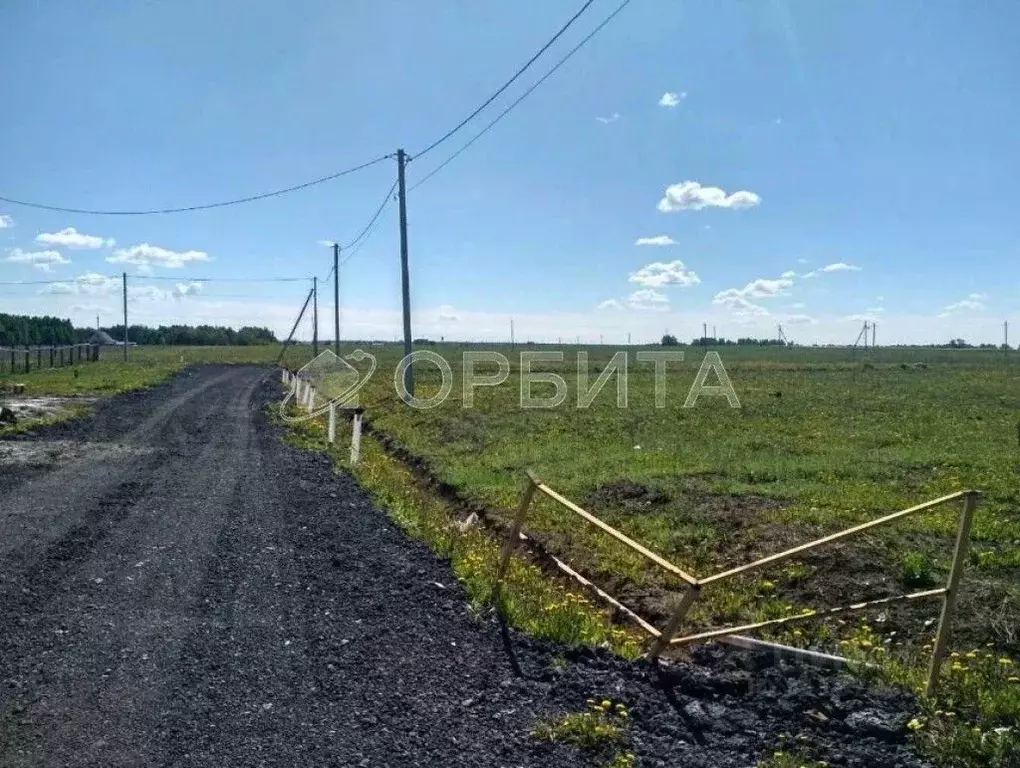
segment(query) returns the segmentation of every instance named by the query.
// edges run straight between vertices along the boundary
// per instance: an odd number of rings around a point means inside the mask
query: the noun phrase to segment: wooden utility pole
[[[397,155],[398,171],[398,193],[399,215],[401,271],[403,315],[404,351],[405,358],[409,357],[412,353],[411,317],[407,233],[406,192],[405,185],[405,171],[406,155],[403,149],[398,149]],[[404,372],[404,384],[406,392],[413,397],[415,392],[414,376],[412,362],[408,359]]]
[[[515,343],[514,322],[513,318],[510,318],[510,342],[511,348],[514,348]]]
[[[313,345],[313,357],[318,356],[318,315],[317,292],[317,276],[313,276],[313,337],[312,341]]]
[[[123,304],[123,320],[124,324],[123,343],[124,347],[123,352],[123,356],[125,363],[128,359],[128,344],[129,340],[128,325],[128,303],[127,280],[126,272],[122,272]]]
[[[340,248],[339,244],[334,243],[333,249],[334,253],[334,267],[333,265],[334,277],[334,352],[338,358],[340,355],[340,312],[339,289],[339,258]]]
[[[872,337],[872,341],[871,345],[873,351],[876,345],[876,333],[877,323],[872,322],[871,327]]]
[[[1004,354],[1008,355],[1009,351],[1008,324],[1008,320],[1003,322],[1004,334],[1004,344],[1003,342],[1004,350]]]

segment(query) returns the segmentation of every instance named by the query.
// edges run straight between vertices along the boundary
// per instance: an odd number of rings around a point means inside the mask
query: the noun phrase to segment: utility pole
[[[877,323],[872,322],[871,328],[872,334],[872,350],[874,350],[876,345],[876,333]]]
[[[123,318],[124,326],[123,341],[124,347],[123,352],[123,356],[125,363],[128,359],[128,344],[129,340],[128,325],[128,303],[127,280],[126,272],[122,272],[123,303]]]
[[[514,321],[512,317],[510,319],[510,344],[512,349],[514,348],[515,342],[514,325]]]
[[[340,355],[340,312],[339,289],[339,258],[340,248],[339,244],[334,243],[333,249],[334,253],[334,338],[334,352],[338,358]]]
[[[405,171],[406,156],[403,149],[398,149],[397,155],[398,169],[398,189],[401,267],[404,345],[404,352],[405,358],[410,356],[412,352],[409,275],[408,258]],[[404,372],[404,383],[406,392],[413,397],[415,392],[413,366],[408,358]]]
[[[628,332],[627,337],[627,343],[629,347],[631,344],[631,334],[632,333]]]
[[[707,347],[707,323],[703,323],[703,328],[702,345]]]
[[[1009,351],[1008,326],[1008,320],[1003,322],[1004,334],[1004,342],[1003,344],[1004,348],[1004,354],[1008,356]]]
[[[713,333],[712,338],[714,339],[718,339],[718,338],[715,325],[713,325]]]
[[[317,357],[318,353],[318,315],[317,292],[317,276],[313,276],[313,341],[313,357]]]
[[[868,339],[869,323],[865,319],[863,327],[863,336],[864,348],[866,352],[868,348]]]

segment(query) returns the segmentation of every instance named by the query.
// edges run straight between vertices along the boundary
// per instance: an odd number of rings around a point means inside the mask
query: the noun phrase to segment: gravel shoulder
[[[271,370],[257,367],[204,366],[187,370],[166,385],[100,402],[91,416],[2,442],[34,443],[31,461],[11,461],[12,448],[0,453],[0,766],[603,766],[612,753],[592,756],[565,745],[537,742],[530,734],[537,721],[584,710],[589,697],[626,702],[632,714],[627,747],[643,766],[751,766],[776,750],[780,734],[799,735],[833,766],[924,766],[905,744],[905,725],[914,703],[905,693],[872,689],[843,675],[715,648],[701,649],[693,663],[658,668],[621,661],[601,652],[574,651],[520,637],[489,617],[472,617],[464,594],[443,561],[396,529],[350,476],[334,474],[326,457],[290,448],[263,409],[278,393]]]

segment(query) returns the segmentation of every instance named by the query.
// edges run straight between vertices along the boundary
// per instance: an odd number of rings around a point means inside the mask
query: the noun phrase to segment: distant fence
[[[685,588],[678,605],[666,625],[660,630],[596,587],[595,592],[617,609],[622,609],[652,637],[648,656],[656,659],[667,647],[687,644],[715,638],[739,640],[744,646],[767,645],[774,650],[816,661],[824,654],[738,637],[737,633],[798,621],[821,618],[890,603],[930,598],[942,598],[942,609],[932,653],[926,690],[927,695],[933,695],[937,688],[942,663],[945,656],[960,582],[967,555],[974,513],[981,496],[980,491],[961,491],[911,507],[722,572],[700,579],[684,571],[554,491],[529,471],[527,485],[505,541],[496,574],[497,595],[507,570],[511,554],[521,540],[527,537],[521,532],[535,493],[540,493],[577,515],[685,583]],[[702,587],[785,560],[815,548],[953,501],[963,501],[950,573],[945,587],[821,610],[808,610],[796,615],[716,629],[678,637],[677,633],[689,611],[700,596]],[[566,573],[589,587],[595,586],[556,559],[556,564]],[[839,657],[824,655],[827,661],[846,662]]]
[[[49,369],[90,362],[99,361],[101,346],[96,344],[74,344],[76,345],[22,347],[6,348],[0,347],[0,374],[28,373],[34,370]]]

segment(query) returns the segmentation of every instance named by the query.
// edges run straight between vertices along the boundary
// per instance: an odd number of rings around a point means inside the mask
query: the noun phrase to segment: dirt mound
[[[585,497],[585,504],[594,509],[601,507],[620,506],[632,509],[637,509],[661,506],[669,502],[671,498],[659,489],[641,484],[628,479],[621,479],[603,485]]]

